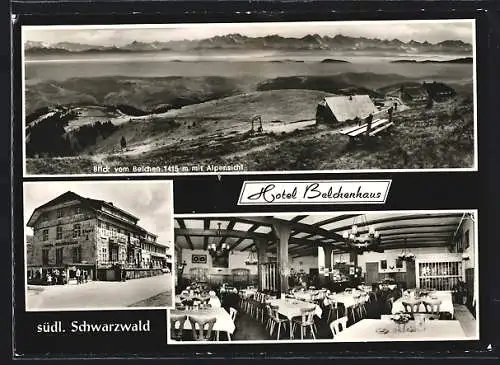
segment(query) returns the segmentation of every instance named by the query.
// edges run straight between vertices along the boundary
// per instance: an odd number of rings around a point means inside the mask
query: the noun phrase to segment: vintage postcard
[[[430,171],[477,171],[475,20],[426,20],[414,21],[213,23],[146,25],[22,26],[24,159],[24,175],[215,174],[246,174],[272,172]]]

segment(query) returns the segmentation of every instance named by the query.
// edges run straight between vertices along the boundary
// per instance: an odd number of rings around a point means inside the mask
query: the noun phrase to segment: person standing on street
[[[78,267],[75,274],[77,283],[78,284],[82,283],[81,282],[81,272],[79,268]]]

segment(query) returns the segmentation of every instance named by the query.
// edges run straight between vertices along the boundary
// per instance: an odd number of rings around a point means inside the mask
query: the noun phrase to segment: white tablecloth
[[[298,291],[293,293],[293,296],[297,299],[311,301],[314,296],[318,295],[319,291],[309,290],[307,291]]]
[[[391,290],[394,290],[397,286],[397,284],[379,284],[379,289],[383,290],[384,288],[385,287],[386,287]]]
[[[451,314],[452,318],[454,318],[454,310],[452,298],[452,295],[450,291],[435,291],[436,298],[441,301],[440,312],[446,312]],[[392,313],[402,312],[406,311],[402,303],[405,299],[402,297],[396,300],[393,304]],[[418,312],[425,312],[425,307],[423,303],[419,307]],[[426,298],[421,298],[421,300],[428,300],[432,301],[434,299]]]
[[[199,300],[197,301],[208,300],[210,297],[207,295],[203,295],[195,294],[191,296],[191,295],[186,296],[178,295],[175,296],[175,303],[182,303],[182,301],[189,300]]]
[[[233,334],[236,328],[234,323],[231,318],[228,312],[223,308],[207,308],[209,309],[195,310],[170,310],[170,314],[183,315],[187,315],[188,317],[184,324],[184,330],[191,330],[191,324],[189,321],[189,316],[193,316],[197,318],[202,318],[202,319],[215,317],[216,319],[213,329],[215,331],[227,332],[228,333]]]
[[[246,298],[254,295],[259,291],[256,289],[243,289],[239,292]]]
[[[329,296],[330,299],[338,303],[342,303],[343,304],[346,309],[355,305],[357,299],[355,298],[354,297],[353,293],[349,293],[344,292],[340,293],[336,293]]]
[[[426,322],[425,330],[421,331],[407,332],[395,332],[396,324],[390,320],[376,319],[364,319],[345,329],[334,337],[333,341],[338,342],[358,342],[407,341],[433,341],[456,340],[466,340],[467,338],[461,326],[459,321],[453,320],[434,320]],[[386,328],[389,332],[385,334],[377,332],[377,329],[382,329]],[[412,326],[411,322],[406,326]]]
[[[315,315],[321,319],[322,314],[322,310],[318,305],[297,300],[291,299],[273,299],[269,301],[270,305],[278,307],[278,312],[283,315],[289,319],[296,317],[301,316],[301,309],[311,308],[315,308]]]

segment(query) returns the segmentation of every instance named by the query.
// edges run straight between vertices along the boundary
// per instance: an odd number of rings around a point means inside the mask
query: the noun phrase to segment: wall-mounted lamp
[[[181,277],[183,273],[184,269],[187,264],[185,260],[183,262],[178,264],[177,267],[178,277]]]

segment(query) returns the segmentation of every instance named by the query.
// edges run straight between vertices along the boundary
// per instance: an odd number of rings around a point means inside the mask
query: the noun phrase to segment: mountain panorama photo
[[[165,173],[184,173],[419,169],[476,169],[474,22],[467,20],[439,21],[405,21],[188,24],[129,26],[23,26],[25,166],[26,174]]]

